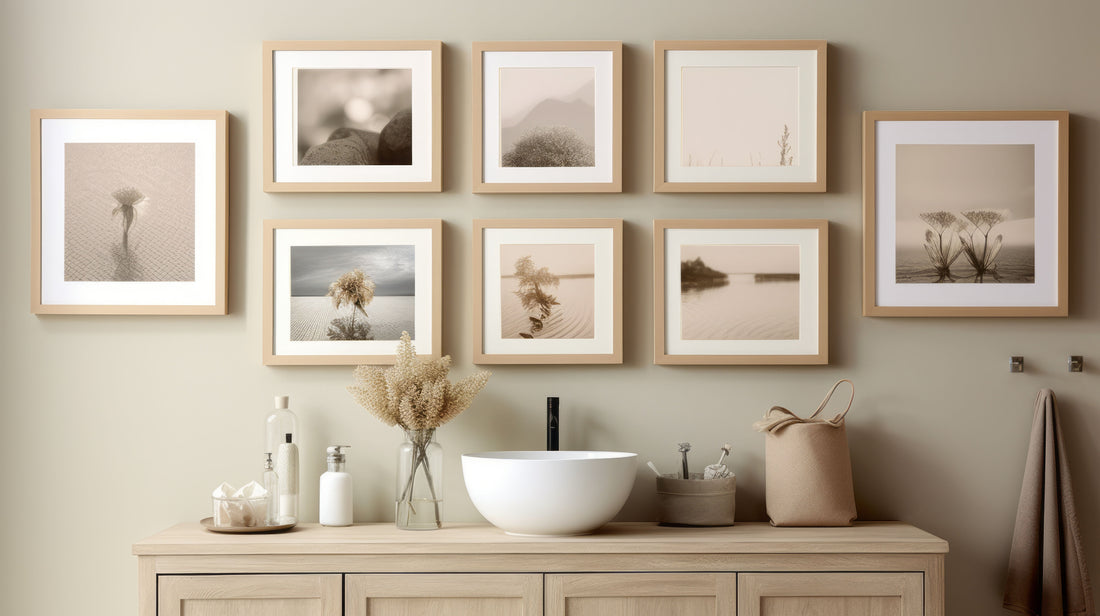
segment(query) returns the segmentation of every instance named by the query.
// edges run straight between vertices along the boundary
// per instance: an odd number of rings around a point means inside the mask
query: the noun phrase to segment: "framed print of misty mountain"
[[[473,193],[573,193],[622,191],[621,113],[622,42],[575,42],[474,42],[473,47]]]
[[[864,237],[863,316],[926,316],[930,317],[1068,316],[1068,111],[922,111],[908,112],[868,111],[864,113],[863,174]]]
[[[747,41],[655,41],[654,46],[654,192],[826,192],[826,40],[751,40]]]

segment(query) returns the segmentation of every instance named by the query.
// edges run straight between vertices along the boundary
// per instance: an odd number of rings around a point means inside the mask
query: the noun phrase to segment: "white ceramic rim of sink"
[[[548,451],[530,450],[528,451],[501,451],[461,454],[465,457],[530,462],[544,462],[570,460],[615,459],[620,458],[637,457],[636,453],[609,451]]]

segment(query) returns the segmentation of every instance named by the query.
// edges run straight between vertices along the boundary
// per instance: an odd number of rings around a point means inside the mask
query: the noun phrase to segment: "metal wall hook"
[[[1024,372],[1024,356],[1010,356],[1010,372],[1015,373],[1020,373]]]
[[[1068,362],[1068,368],[1070,372],[1083,372],[1083,356],[1078,355],[1074,355],[1069,357]]]

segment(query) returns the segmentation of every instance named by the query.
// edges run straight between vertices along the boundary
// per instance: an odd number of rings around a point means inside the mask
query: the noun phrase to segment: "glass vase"
[[[396,493],[395,523],[398,528],[408,530],[435,530],[441,527],[443,496],[443,449],[434,439],[435,428],[418,430],[410,429],[405,430],[406,441],[399,446],[398,454]]]

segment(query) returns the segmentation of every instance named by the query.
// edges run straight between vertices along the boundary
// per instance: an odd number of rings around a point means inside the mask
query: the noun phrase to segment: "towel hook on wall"
[[[1069,357],[1068,362],[1068,368],[1070,372],[1083,372],[1083,356],[1078,355],[1074,355]]]
[[[1010,356],[1010,372],[1016,373],[1020,373],[1024,372],[1024,356]]]

